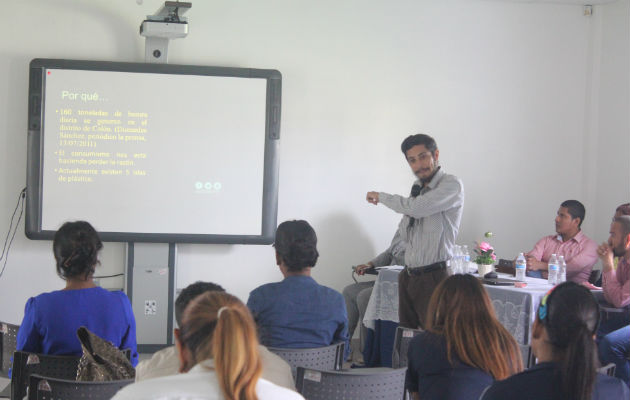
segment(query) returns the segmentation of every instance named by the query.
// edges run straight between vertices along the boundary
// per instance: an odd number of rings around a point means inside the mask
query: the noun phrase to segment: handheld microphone
[[[420,194],[421,190],[421,186],[417,184],[414,183],[411,189],[411,197],[415,198],[416,197]],[[415,218],[411,217],[411,219],[409,225],[411,227],[413,226],[415,222]]]
[[[421,186],[417,184],[414,184],[411,189],[411,197],[416,197],[420,194],[421,190]]]

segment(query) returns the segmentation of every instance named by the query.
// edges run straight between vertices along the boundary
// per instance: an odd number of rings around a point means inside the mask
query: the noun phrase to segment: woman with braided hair
[[[55,234],[53,242],[53,251],[56,262],[57,275],[67,282],[64,289],[38,295],[29,299],[26,303],[23,320],[18,332],[17,343],[17,350],[46,354],[67,355],[81,355],[82,351],[76,332],[79,327],[83,326],[100,337],[109,341],[122,350],[131,349],[131,363],[135,366],[138,362],[135,320],[129,300],[123,292],[111,292],[96,286],[93,280],[95,269],[99,263],[98,254],[103,246],[97,232],[87,221],[77,221],[64,223]]]
[[[532,330],[532,348],[538,363],[529,369],[502,381],[494,383],[481,397],[482,400],[508,399],[512,400],[529,399],[585,400],[598,399],[628,399],[630,395],[628,387],[619,379],[597,373],[598,362],[597,357],[597,350],[594,338],[599,324],[599,306],[593,295],[584,286],[571,282],[565,282],[552,289],[542,300]]]

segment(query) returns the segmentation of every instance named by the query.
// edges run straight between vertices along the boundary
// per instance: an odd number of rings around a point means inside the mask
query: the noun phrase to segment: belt
[[[425,273],[428,273],[444,269],[446,269],[446,263],[445,261],[441,261],[432,264],[420,267],[409,268],[408,266],[406,269],[408,274],[411,275],[421,275]]]

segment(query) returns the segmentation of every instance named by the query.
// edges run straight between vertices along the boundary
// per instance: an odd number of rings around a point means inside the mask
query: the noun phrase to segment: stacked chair
[[[297,367],[309,368],[326,371],[333,370],[341,370],[344,357],[344,343],[340,342],[329,346],[318,348],[305,348],[301,349],[297,348],[279,348],[269,347],[268,349],[286,361],[291,367],[294,379],[296,378],[297,371]]]
[[[341,371],[344,358],[344,343],[338,343],[327,347],[304,349],[269,348],[269,350],[281,357],[291,366],[296,383],[297,390],[308,400],[318,400],[359,399],[363,400],[380,399],[401,400],[404,394],[404,383],[406,368],[393,369],[375,368],[356,369],[347,371]]]
[[[126,380],[120,380],[101,382],[88,382],[44,377],[40,375],[34,374],[29,377],[28,400],[56,400],[60,399],[69,400],[83,400],[87,399],[98,400],[103,400],[110,399],[123,387],[134,382],[134,379]]]
[[[0,322],[0,376],[6,378],[10,378],[10,373],[13,354],[16,349],[17,341],[17,333],[19,326],[3,322]],[[11,390],[10,385],[8,385],[0,391],[0,398],[6,398],[10,397]]]
[[[48,377],[70,380],[76,379],[77,368],[80,357],[73,356],[46,355],[19,351],[15,351],[11,379],[11,399],[23,399],[26,394],[30,375],[35,374]]]
[[[341,400],[350,399],[373,400],[398,400],[403,399],[406,368],[370,371],[369,367],[358,372],[332,371],[321,371],[297,367],[296,389],[308,400]]]

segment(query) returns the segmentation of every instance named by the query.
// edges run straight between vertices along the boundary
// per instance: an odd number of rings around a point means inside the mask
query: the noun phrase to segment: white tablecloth
[[[535,318],[535,313],[542,298],[551,287],[546,280],[526,277],[527,284],[526,288],[517,288],[513,286],[502,286],[484,285],[492,301],[498,319],[515,338],[518,344],[529,345],[531,336],[531,326]],[[375,283],[363,321],[366,327],[374,329],[374,320],[384,320],[399,322],[398,315],[398,277],[399,271],[389,270],[381,270]],[[504,274],[498,274],[502,277],[514,278]]]
[[[374,329],[375,325],[374,320],[386,320],[399,323],[398,310],[398,276],[400,271],[396,270],[380,270],[372,291],[364,317],[363,322],[367,328]]]

